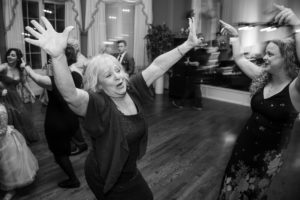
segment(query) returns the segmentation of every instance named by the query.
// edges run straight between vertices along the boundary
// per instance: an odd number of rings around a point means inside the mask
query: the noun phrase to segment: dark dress
[[[17,91],[17,85],[21,83],[21,79],[16,80],[12,78],[7,76],[7,70],[5,70],[0,73],[0,90],[7,89],[7,93],[4,97],[0,95],[0,102],[6,105],[10,118],[9,116],[8,123],[9,125],[13,125],[26,139],[27,143],[35,142],[39,140],[39,136],[37,131],[35,130],[33,121],[31,116],[29,112],[26,108],[25,105],[22,100]]]
[[[119,111],[110,97],[103,92],[89,94],[89,103],[85,119],[85,129],[92,139],[93,148],[86,161],[85,168],[85,173],[88,184],[98,200],[141,200],[153,200],[152,192],[137,168],[137,160],[143,156],[146,150],[147,138],[147,126],[143,114],[141,105],[149,100],[150,96],[149,89],[140,73],[131,77],[127,91],[137,108],[138,112],[136,115],[125,115]]]
[[[297,112],[294,108],[290,99],[289,90],[289,83],[282,91],[268,98],[264,99],[262,90],[256,93],[251,100],[252,115],[251,116],[241,133],[238,137],[225,172],[220,192],[219,199],[230,199],[234,200],[241,199],[246,200],[267,199],[267,190],[271,183],[272,179],[280,170],[283,163],[283,155],[288,145],[295,118],[297,117]]]
[[[79,128],[78,116],[73,113],[59,92],[55,84],[53,76],[50,76],[51,81],[52,85],[52,90],[47,90],[49,101],[46,112],[45,122],[44,126],[45,130],[45,134],[49,148],[54,155],[70,155],[71,149],[70,141],[72,137]],[[72,72],[73,79],[76,86],[80,87],[82,83],[82,79],[76,72]]]

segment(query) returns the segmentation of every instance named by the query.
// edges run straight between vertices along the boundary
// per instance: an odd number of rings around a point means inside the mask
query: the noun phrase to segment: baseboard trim
[[[206,98],[233,103],[242,105],[246,106],[250,106],[250,93],[248,92],[237,90],[225,88],[202,84],[201,86],[202,96]]]

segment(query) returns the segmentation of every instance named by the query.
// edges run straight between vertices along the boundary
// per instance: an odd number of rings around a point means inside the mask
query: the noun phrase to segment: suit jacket
[[[134,58],[131,56],[126,52],[121,62],[122,65],[126,73],[130,76],[134,74],[135,70],[135,65]],[[117,53],[116,58],[118,58],[119,54],[118,55]]]

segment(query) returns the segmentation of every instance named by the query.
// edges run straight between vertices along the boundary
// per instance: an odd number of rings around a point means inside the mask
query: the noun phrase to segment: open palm
[[[239,36],[238,35],[238,33],[237,29],[234,28],[234,27],[227,23],[222,20],[219,20],[219,21],[221,24],[223,28],[222,27],[221,33],[225,35],[229,35],[235,37]]]
[[[196,31],[196,27],[194,18],[189,18],[189,34],[187,42],[192,46],[195,47],[193,46],[197,46],[201,44],[202,40],[197,38]]]
[[[34,36],[37,40],[32,39],[28,38],[25,38],[25,41],[33,45],[38,46],[48,53],[50,56],[54,58],[60,56],[58,55],[64,54],[64,49],[65,49],[67,45],[67,41],[70,31],[74,28],[71,26],[67,27],[62,33],[59,33],[55,31],[50,23],[45,17],[41,17],[41,19],[45,25],[46,29],[37,22],[38,21],[32,20],[31,22],[37,30],[37,31],[27,25],[26,30]]]

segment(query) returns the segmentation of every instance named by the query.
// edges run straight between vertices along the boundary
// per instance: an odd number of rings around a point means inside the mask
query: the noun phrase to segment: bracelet
[[[176,48],[180,55],[183,57],[184,55],[180,50],[178,46],[177,48]]]

